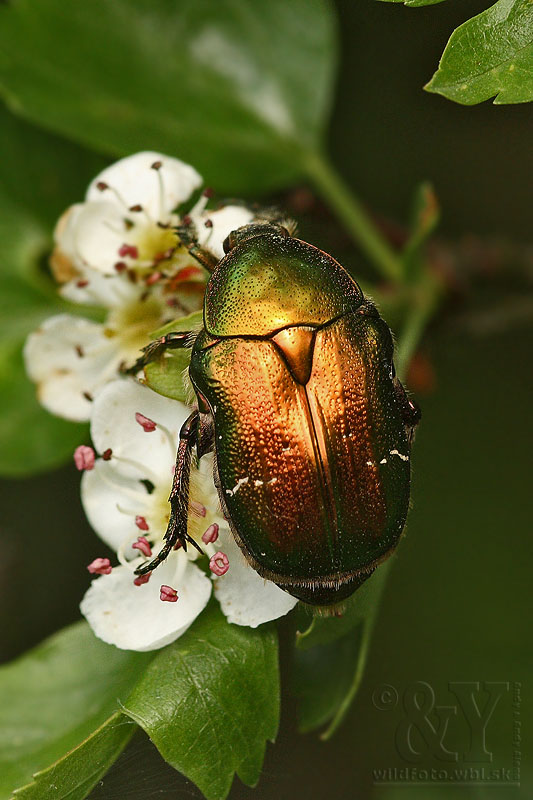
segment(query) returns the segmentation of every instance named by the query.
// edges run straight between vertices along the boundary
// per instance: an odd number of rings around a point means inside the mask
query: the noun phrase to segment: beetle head
[[[268,234],[272,234],[284,237],[289,237],[290,233],[283,225],[270,222],[258,222],[251,223],[231,232],[226,238],[223,243],[224,254],[226,254],[239,244],[249,239]]]

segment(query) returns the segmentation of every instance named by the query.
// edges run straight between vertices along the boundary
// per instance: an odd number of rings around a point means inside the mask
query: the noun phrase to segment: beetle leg
[[[189,219],[187,223],[183,223],[177,227],[177,232],[181,242],[189,252],[208,272],[212,273],[217,265],[219,260],[214,254],[207,249],[199,245],[197,239],[196,230],[193,222]]]
[[[210,413],[202,413],[202,408],[199,406],[199,418],[197,438],[197,442],[196,446],[198,459],[202,458],[203,455],[212,451],[214,447],[214,426],[213,419]]]
[[[421,418],[421,410],[417,403],[407,395],[405,389],[399,379],[394,377],[394,388],[400,405],[402,417],[406,428],[409,443],[411,443],[414,435],[415,430]]]
[[[181,543],[185,551],[189,542],[203,555],[203,551],[187,532],[187,524],[189,508],[189,488],[192,451],[197,442],[199,423],[199,411],[195,411],[187,418],[180,431],[180,439],[176,461],[173,483],[169,499],[171,510],[169,522],[164,538],[164,545],[155,558],[135,570],[135,575],[144,575],[152,571],[166,559],[176,544]]]
[[[132,366],[121,370],[123,374],[135,375],[149,363],[160,358],[166,350],[185,348],[189,346],[189,338],[191,334],[190,330],[185,332],[171,332],[145,346],[142,350],[143,355],[139,357]]]

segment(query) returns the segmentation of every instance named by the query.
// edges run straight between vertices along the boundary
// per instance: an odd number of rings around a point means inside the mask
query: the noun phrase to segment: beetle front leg
[[[122,373],[128,375],[135,375],[146,366],[153,361],[157,360],[168,350],[185,348],[189,346],[189,338],[191,334],[190,330],[185,332],[171,332],[145,346],[142,350],[143,355],[139,357],[131,367],[122,369]]]
[[[207,272],[212,273],[217,265],[219,260],[213,253],[206,248],[199,245],[197,238],[196,230],[193,222],[190,220],[178,226],[177,231],[180,240],[184,247],[188,250],[192,257],[196,259]]]
[[[172,487],[169,499],[171,510],[169,522],[164,538],[164,545],[155,558],[135,570],[135,575],[145,575],[153,570],[166,559],[176,544],[181,543],[184,549],[187,550],[187,542],[191,543],[202,555],[204,554],[193,538],[188,535],[187,526],[189,507],[189,490],[192,450],[197,445],[199,426],[199,411],[195,411],[187,418],[180,431],[180,438]]]

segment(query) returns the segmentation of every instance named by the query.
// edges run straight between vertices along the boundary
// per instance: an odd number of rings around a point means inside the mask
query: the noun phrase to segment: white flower
[[[108,381],[118,376],[121,365],[134,363],[142,347],[148,343],[150,333],[175,316],[175,311],[171,314],[160,295],[153,293],[143,299],[136,287],[120,279],[109,279],[99,294],[100,304],[108,309],[107,320],[102,324],[69,314],[61,314],[48,319],[28,337],[24,349],[25,364],[28,375],[38,386],[38,397],[41,404],[52,413],[73,421],[83,421],[89,419],[93,397]]]
[[[88,420],[94,396],[108,381],[118,376],[121,365],[133,363],[152,332],[174,318],[201,308],[207,274],[179,240],[175,227],[181,221],[174,210],[200,186],[201,178],[193,168],[176,159],[153,152],[143,152],[118,161],[98,175],[90,185],[84,202],[69,208],[57,223],[55,234],[56,245],[51,261],[54,273],[63,283],[61,295],[73,303],[103,307],[108,313],[103,324],[68,314],[52,317],[28,337],[24,352],[27,372],[38,385],[39,401],[52,413],[74,421]],[[219,258],[223,257],[222,243],[228,233],[253,219],[250,210],[237,206],[228,206],[212,211],[206,211],[207,198],[204,194],[189,213],[200,244],[208,248]]]
[[[141,152],[123,159],[108,167],[91,182],[86,194],[85,202],[72,206],[59,221],[55,233],[56,243],[53,264],[59,265],[64,275],[68,273],[68,265],[78,274],[89,268],[114,276],[117,271],[129,270],[130,276],[147,277],[155,270],[174,273],[190,262],[190,256],[181,243],[175,228],[181,222],[176,208],[186,202],[202,184],[202,178],[193,168],[177,159],[153,152]],[[228,233],[252,220],[252,213],[244,207],[229,205],[216,211],[206,211],[209,193],[204,193],[186,215],[193,223],[200,242],[222,259],[222,243]]]
[[[94,463],[85,447],[77,454],[77,465],[86,468],[82,480],[82,501],[90,523],[102,539],[116,552],[121,565],[110,570],[106,559],[95,559],[89,571],[102,574],[92,584],[82,601],[81,609],[98,637],[121,648],[141,651],[160,648],[179,637],[192,623],[208,602],[213,582],[205,573],[209,559],[215,578],[215,594],[230,622],[253,627],[286,614],[298,601],[271,583],[264,580],[248,566],[234,540],[222,515],[212,477],[212,456],[204,456],[192,469],[188,531],[208,556],[203,559],[193,547],[174,549],[162,565],[155,569],[147,583],[135,584],[134,569],[161,548],[170,508],[168,501],[180,428],[191,411],[185,405],[158,395],[132,379],[112,381],[101,391],[93,404],[91,430],[94,446],[100,456]]]
[[[118,161],[99,174],[91,183],[86,194],[85,202],[72,207],[67,217],[60,220],[56,236],[58,250],[71,260],[75,269],[82,272],[88,267],[110,275],[115,274],[118,263],[136,269],[149,269],[179,246],[179,239],[172,228],[178,224],[179,218],[175,212],[177,206],[188,200],[202,182],[201,176],[190,166],[177,159],[153,152],[141,152]]]
[[[251,222],[254,216],[247,207],[242,206],[228,205],[214,211],[203,210],[200,214],[191,213],[191,217],[196,229],[199,244],[208,249],[220,260],[224,257],[223,243],[226,237],[233,231]]]

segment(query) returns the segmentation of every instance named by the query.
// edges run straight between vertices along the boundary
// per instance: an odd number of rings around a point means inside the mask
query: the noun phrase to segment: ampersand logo
[[[434,689],[427,683],[420,680],[409,685],[405,690],[403,696],[403,705],[405,712],[405,716],[400,722],[396,730],[396,745],[398,752],[405,761],[417,763],[428,751],[439,761],[448,762],[458,761],[458,752],[447,750],[444,741],[451,715],[456,714],[456,706],[436,706]]]

